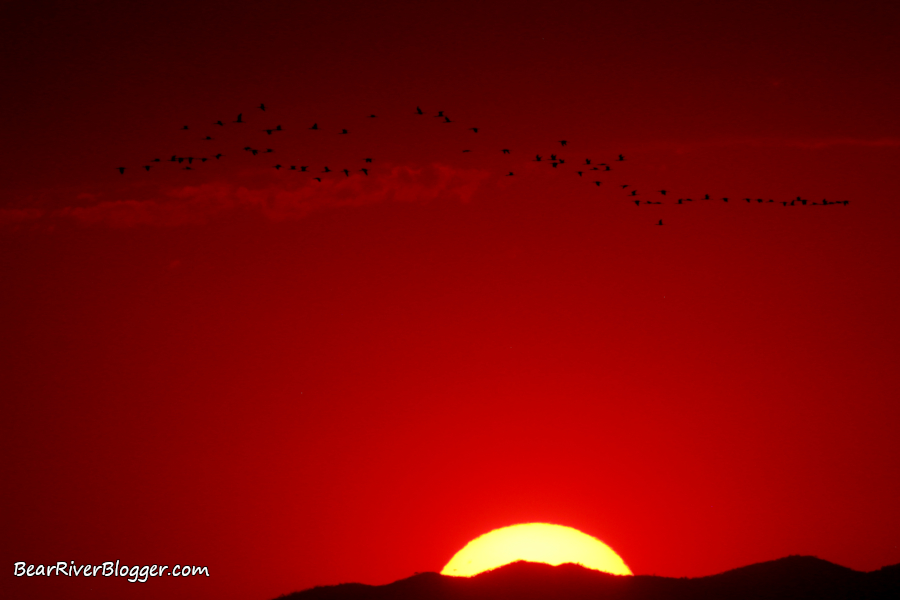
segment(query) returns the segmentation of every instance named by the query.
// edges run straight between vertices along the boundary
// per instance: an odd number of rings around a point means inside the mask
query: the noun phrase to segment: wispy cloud
[[[320,182],[307,178],[281,173],[256,186],[220,181],[162,190],[156,198],[145,200],[111,200],[67,206],[50,210],[32,209],[0,209],[0,225],[20,225],[30,222],[60,220],[90,225],[124,228],[138,226],[178,226],[204,223],[219,215],[238,210],[255,210],[274,221],[300,219],[316,211],[348,206],[359,206],[388,202],[424,202],[441,199],[468,202],[490,176],[489,171],[478,169],[462,169],[440,164],[423,167],[394,166],[381,169],[366,176],[357,174],[352,177],[333,177]]]

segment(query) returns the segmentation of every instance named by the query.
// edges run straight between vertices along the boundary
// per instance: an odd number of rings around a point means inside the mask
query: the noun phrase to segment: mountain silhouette
[[[433,572],[421,573],[380,587],[356,583],[319,587],[282,596],[282,600],[605,600],[851,600],[900,599],[900,564],[886,567],[873,572],[860,572],[809,556],[790,556],[777,560],[755,564],[711,576],[695,578],[674,578],[644,575],[618,576],[591,570],[575,564],[551,565],[521,561],[469,578],[443,576]]]

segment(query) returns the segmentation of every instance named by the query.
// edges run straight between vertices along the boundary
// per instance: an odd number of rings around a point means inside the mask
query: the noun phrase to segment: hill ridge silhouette
[[[887,566],[873,572],[861,572],[812,556],[793,555],[774,560],[752,564],[712,575],[694,578],[678,578],[649,575],[620,576],[601,572],[570,563],[557,566],[520,561],[468,578],[444,576],[433,572],[418,573],[410,577],[379,586],[356,583],[321,586],[280,596],[278,600],[497,600],[542,600],[548,598],[555,600],[708,600],[727,598],[733,600],[807,600],[875,600],[900,598],[900,564]]]

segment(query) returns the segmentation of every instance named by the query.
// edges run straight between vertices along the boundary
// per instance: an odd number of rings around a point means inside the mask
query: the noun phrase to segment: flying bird
[[[210,136],[206,136],[204,139],[204,141],[210,141],[214,139]]]
[[[215,159],[216,157],[217,161],[219,159],[224,155],[220,153],[219,153],[214,156]]]
[[[315,123],[308,129],[314,130],[318,130],[318,128],[317,123]]]
[[[559,142],[564,148],[567,144],[567,140],[560,140]]]
[[[475,133],[478,133],[478,129],[477,127],[468,128],[471,130]]]
[[[372,162],[372,158],[366,158],[364,159],[366,163],[370,163]]]
[[[319,177],[315,177],[312,179],[314,179],[319,182],[320,182],[323,180]]]
[[[590,165],[591,163],[591,159],[586,157],[584,165]]]
[[[118,167],[117,169],[123,176],[125,169],[125,167]]]
[[[376,118],[378,117],[374,114],[370,114],[369,117],[370,118]]]
[[[661,218],[657,224],[658,226],[662,226],[663,224],[663,222]]]
[[[150,172],[149,171],[151,167],[150,165],[146,165],[143,167],[146,171]]]
[[[583,174],[583,173],[584,172],[580,171],[575,172],[580,176],[584,175]]]
[[[364,173],[364,175],[368,176],[368,169],[364,168],[362,168],[358,170]]]
[[[438,114],[434,116],[437,118],[439,118],[444,117],[443,112],[444,111],[438,111]]]
[[[539,162],[542,160],[542,159],[541,155],[538,154],[534,160],[534,161]]]
[[[187,130],[189,129],[188,125],[184,125],[182,128],[182,130]]]
[[[618,161],[623,161],[625,160],[623,155],[621,154],[619,154],[618,157]]]
[[[418,115],[422,115],[424,114],[420,107],[417,106],[416,109],[416,114]]]
[[[341,134],[348,134],[348,130],[346,129],[342,129],[340,133]]]
[[[449,123],[453,122],[448,118],[450,117],[444,117],[444,123]]]
[[[602,182],[600,181],[594,181],[595,185],[599,187],[600,186]]]
[[[506,176],[514,176],[514,174],[511,170]]]
[[[349,170],[347,169],[343,169],[343,173],[344,172],[346,177],[349,177]]]
[[[265,104],[263,103],[262,102],[259,106],[260,109],[264,111],[266,110]]]
[[[665,196],[667,192],[666,190],[659,190],[660,193]]]
[[[278,170],[283,166],[279,164],[274,165],[274,167],[277,171]]]
[[[510,154],[510,150],[508,149],[502,149],[502,153],[505,154]]]
[[[223,126],[224,126],[224,123],[220,120],[219,120],[212,124],[216,125]]]
[[[243,123],[242,118],[242,113],[239,113],[235,121],[232,122],[234,123]]]
[[[332,171],[326,166],[325,166],[323,171],[321,172],[326,173],[328,173]]]

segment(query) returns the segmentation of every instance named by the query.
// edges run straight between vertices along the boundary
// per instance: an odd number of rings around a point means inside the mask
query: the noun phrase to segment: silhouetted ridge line
[[[798,599],[835,600],[895,600],[900,597],[900,565],[889,566],[870,573],[856,571],[814,557],[791,556],[773,561],[746,566],[719,574],[700,578],[674,578],[645,575],[619,576],[592,570],[573,564],[566,564],[555,567],[541,563],[516,562],[470,578],[445,577],[436,573],[423,573],[386,585],[344,584],[310,589],[279,597],[291,600],[613,600],[794,600]]]

